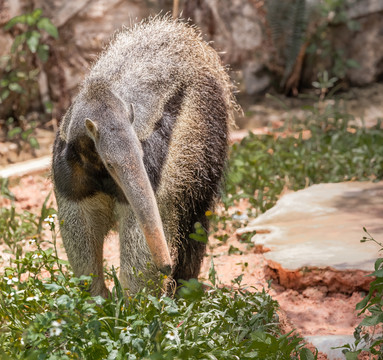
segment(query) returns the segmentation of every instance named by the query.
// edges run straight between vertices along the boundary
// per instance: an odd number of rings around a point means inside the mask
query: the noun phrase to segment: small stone
[[[315,300],[319,300],[323,299],[326,295],[327,291],[325,292],[320,288],[324,288],[328,289],[325,287],[318,288],[316,287],[309,287],[302,292],[302,295],[307,298],[310,298]]]

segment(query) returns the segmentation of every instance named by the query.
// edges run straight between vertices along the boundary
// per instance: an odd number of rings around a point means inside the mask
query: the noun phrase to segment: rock
[[[305,289],[302,293],[303,296],[307,298],[316,299],[314,300],[319,300],[323,299],[326,295],[328,291],[328,289],[326,286],[323,286],[319,287],[309,287]]]
[[[305,340],[314,345],[318,350],[327,355],[326,359],[333,360],[337,360],[345,358],[340,347],[346,344],[354,344],[355,338],[351,335],[325,335],[323,336],[304,336]],[[361,348],[361,346],[357,348]]]
[[[266,91],[270,87],[272,79],[267,70],[261,63],[254,61],[249,61],[251,62],[245,63],[242,71],[243,81],[243,87],[245,92],[249,95],[253,95],[260,94]]]
[[[239,72],[239,78],[241,82],[241,90],[250,95],[262,94],[273,81],[281,77],[284,72],[285,62],[285,49],[288,39],[280,42],[271,40],[270,35],[273,31],[266,20],[266,13],[268,9],[264,2],[259,1],[235,0],[225,6],[221,6],[218,0],[202,0],[197,2],[193,0],[185,0],[184,14],[186,18],[190,17],[202,30],[207,39],[213,41],[214,46],[224,52],[223,60]],[[358,86],[370,84],[380,79],[383,74],[383,2],[379,0],[366,0],[362,1],[349,0],[347,13],[350,19],[358,20],[362,28],[356,32],[350,31],[346,25],[330,26],[328,33],[328,39],[334,43],[336,49],[344,52],[344,59],[352,59],[358,62],[361,67],[350,69],[345,76],[352,84]],[[318,57],[312,65],[305,61],[305,68],[302,74],[302,83],[310,88],[312,81],[317,80],[317,74],[321,66],[332,67],[331,58],[323,59]],[[308,8],[319,4],[319,0],[307,1]],[[312,18],[309,27],[315,28],[316,19]]]
[[[359,65],[359,67],[348,71],[347,75],[352,84],[359,86],[363,86],[377,81],[382,78],[383,74],[383,10],[378,13],[374,13],[360,19],[359,20],[361,28],[352,38],[352,40],[345,44],[346,51],[348,57],[356,61]]]
[[[354,0],[352,1],[349,0],[350,4],[350,6],[347,12],[348,17],[352,19],[356,19],[364,16],[383,11],[383,2],[380,0],[364,0],[363,2]]]
[[[116,30],[120,30],[123,25],[129,26],[145,17],[149,15],[149,9],[141,3],[130,1],[112,0],[114,1],[98,0],[82,0],[74,2],[68,2],[64,0],[57,0],[50,2],[43,0],[35,0],[43,10],[45,15],[52,19],[52,21],[59,29],[60,38],[54,45],[56,53],[59,58],[58,62],[60,67],[64,74],[64,80],[66,89],[72,97],[76,94],[78,85],[86,73],[91,63],[102,49],[108,42]],[[49,80],[54,82],[55,76],[48,71]]]
[[[374,264],[379,255],[379,246],[371,242],[360,243],[360,240],[364,234],[362,228],[365,227],[377,241],[382,241],[383,235],[383,229],[381,223],[383,216],[383,182],[374,183],[370,182],[348,182],[344,183],[314,185],[305,189],[284,195],[275,206],[249,223],[247,227],[236,231],[240,233],[258,231],[251,240],[256,244],[262,244],[272,251],[263,254],[267,261],[265,271],[268,277],[284,287],[301,291],[309,287],[326,286],[329,292],[339,292],[350,293],[361,290],[367,290],[372,278],[365,276],[374,270]]]
[[[79,0],[75,1],[57,0],[2,0],[0,4],[0,23],[4,24],[12,17],[36,7],[43,8],[43,16],[47,16],[59,29],[60,38],[56,41],[50,39],[51,57],[43,67],[49,86],[49,97],[55,104],[53,116],[60,118],[77,92],[78,85],[86,74],[91,63],[116,31],[124,25],[129,26],[133,23],[164,8],[164,13],[171,8],[172,1],[166,0],[156,1],[130,0]],[[200,28],[205,39],[213,42],[213,46],[220,52],[224,63],[230,65],[234,79],[240,81],[241,92],[251,98],[268,90],[284,72],[284,60],[275,55],[283,53],[271,39],[271,31],[266,19],[266,7],[264,1],[234,0],[223,6],[219,0],[184,0],[182,17],[186,19],[190,18]],[[347,73],[348,78],[354,85],[364,85],[381,79],[383,75],[383,6],[381,0],[367,0],[362,3],[353,1],[348,14],[361,23],[361,30],[351,35],[346,26],[333,28],[334,43],[345,51],[346,58],[357,60],[360,67]],[[13,38],[0,30],[0,55],[9,51]],[[302,80],[309,86],[318,73],[315,66],[309,69]]]
[[[44,15],[49,17],[55,26],[60,27],[64,25],[67,21],[75,16],[85,7],[92,1],[90,0],[84,0],[68,1],[56,0],[52,1],[40,0],[35,0],[35,7],[44,9]]]
[[[149,15],[150,10],[146,2],[114,0],[79,0],[75,1],[57,0],[48,1],[44,0],[4,0],[7,17],[1,20],[6,23],[11,17],[19,15],[33,8],[41,8],[44,16],[49,18],[59,31],[59,40],[48,39],[51,52],[50,58],[43,66],[49,86],[49,94],[44,94],[54,102],[53,117],[60,118],[63,114],[76,94],[78,85],[87,73],[91,63],[111,38],[115,31],[121,29],[122,26],[129,26]],[[2,52],[9,49],[10,36],[0,34],[0,48]]]
[[[273,283],[280,285],[285,289],[291,289],[303,292],[304,297],[315,297],[318,299],[325,297],[326,293],[323,293],[323,296],[319,294],[320,290],[311,290],[315,287],[326,288],[328,293],[338,293],[351,294],[357,291],[368,291],[373,278],[367,276],[370,272],[361,270],[340,270],[330,267],[318,267],[308,266],[294,270],[285,269],[278,263],[271,260],[267,260],[264,271],[267,279],[272,279]]]
[[[364,234],[362,228],[365,227],[378,240],[383,238],[383,229],[380,222],[383,217],[383,182],[344,182],[346,183],[322,184],[314,185],[302,190],[284,195],[275,206],[249,223],[248,227],[237,231],[238,233],[254,231],[261,229],[271,231],[254,236],[253,241],[257,244],[262,244],[273,250],[265,254],[265,257],[280,264],[285,269],[293,270],[308,267],[331,267],[338,270],[355,269],[367,271],[373,271],[374,262],[379,255],[379,247],[372,242],[361,243],[360,240]]]
[[[241,83],[241,90],[250,95],[263,93],[271,83],[271,79],[266,70],[265,64],[268,60],[270,55],[267,50],[265,52],[265,41],[267,41],[264,32],[264,14],[257,9],[254,2],[240,0],[236,0],[229,2],[223,7],[218,0],[206,0],[197,2],[193,0],[186,0],[183,13],[185,18],[191,18],[194,23],[201,29],[202,33],[207,41],[212,41],[212,44],[217,50],[222,52],[221,56],[224,62],[239,74],[234,75]]]

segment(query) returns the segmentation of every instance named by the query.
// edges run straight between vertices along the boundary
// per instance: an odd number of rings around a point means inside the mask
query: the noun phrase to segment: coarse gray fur
[[[137,292],[143,285],[142,280],[133,273],[142,272],[144,279],[153,277],[158,270],[152,265],[156,250],[148,247],[148,238],[155,238],[163,229],[172,260],[172,276],[177,280],[197,277],[206,244],[198,244],[188,236],[197,220],[206,228],[209,224],[204,212],[212,209],[218,196],[227,156],[228,129],[233,122],[233,113],[236,107],[229,78],[216,52],[204,41],[196,30],[180,21],[158,17],[118,32],[110,44],[93,65],[74,102],[63,119],[55,141],[52,170],[63,239],[69,260],[77,276],[92,273],[96,275],[91,290],[92,294],[108,295],[104,281],[102,248],[105,237],[117,221],[120,237],[120,281],[131,294]],[[158,257],[166,266],[166,248]],[[152,190],[156,199],[148,199]],[[160,223],[155,219],[159,211]]]

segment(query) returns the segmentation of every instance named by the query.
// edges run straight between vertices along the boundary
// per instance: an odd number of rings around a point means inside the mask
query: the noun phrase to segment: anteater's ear
[[[129,106],[129,121],[132,125],[134,121],[134,107],[132,103]]]
[[[91,138],[96,142],[99,138],[99,133],[98,128],[95,122],[88,118],[86,118],[85,121],[85,125],[88,133]]]

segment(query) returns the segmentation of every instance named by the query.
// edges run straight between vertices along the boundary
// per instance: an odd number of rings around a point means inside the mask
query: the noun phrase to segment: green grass
[[[293,121],[278,131],[288,130],[296,134],[297,138],[292,136],[282,137],[275,134],[262,136],[250,134],[242,140],[240,144],[234,144],[232,148],[226,185],[223,201],[227,208],[242,198],[249,199],[250,204],[257,213],[265,211],[273,206],[284,188],[297,190],[313,184],[357,180],[380,180],[383,176],[383,132],[379,123],[373,128],[358,127],[350,125],[351,118],[349,114],[341,112],[337,105],[328,105],[325,110],[320,111],[315,107],[311,107],[307,118],[304,123]],[[302,130],[307,130],[311,133],[311,137],[307,139],[302,138]]]

